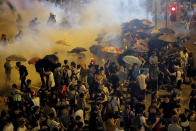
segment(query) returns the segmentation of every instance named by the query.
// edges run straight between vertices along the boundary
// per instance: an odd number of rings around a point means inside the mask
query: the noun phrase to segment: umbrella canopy
[[[11,55],[9,56],[5,59],[12,61],[18,61],[23,62],[21,61],[26,61],[26,58],[22,57],[24,56],[15,55]]]
[[[124,59],[123,60],[125,63],[133,65],[135,63],[136,63],[140,66],[142,63],[137,57],[133,56],[126,56],[122,58]]]
[[[56,55],[52,54],[53,55],[47,55],[42,59],[44,59],[48,60],[53,63],[57,63],[59,60],[59,59]]]
[[[148,42],[148,47],[151,49],[156,49],[154,48],[159,49],[167,45],[167,42],[164,41],[159,39],[153,39]]]
[[[143,21],[142,19],[142,24],[146,25],[150,25],[151,27],[152,23],[152,22],[148,20],[144,19]]]
[[[162,35],[157,39],[162,40],[166,42],[173,42],[171,43],[176,42],[177,42],[177,38],[175,36],[166,34],[164,35]]]
[[[28,62],[28,64],[35,64],[42,58],[36,57],[31,58]]]
[[[101,49],[103,50],[100,51],[104,52],[116,54],[122,54],[122,51],[119,49],[115,47],[108,46]]]
[[[158,30],[155,29],[151,31],[151,34],[157,34],[162,33]]]
[[[122,27],[122,32],[124,33],[131,32],[135,32],[139,30],[141,31],[142,30],[146,30],[154,28],[153,27],[151,22],[147,20],[143,20],[136,19],[132,20],[129,22],[123,24]]]
[[[167,34],[175,34],[175,31],[169,28],[161,28],[158,30],[162,33]]]
[[[51,69],[52,71],[56,68],[56,64],[52,62],[47,59],[42,59],[38,61],[35,65],[36,71],[40,73],[41,72],[43,72],[43,68],[46,69]]]
[[[58,44],[69,46],[68,42],[64,40],[59,40],[55,42]]]
[[[71,53],[77,53],[78,54],[82,52],[88,51],[88,50],[82,47],[77,47],[68,52]]]

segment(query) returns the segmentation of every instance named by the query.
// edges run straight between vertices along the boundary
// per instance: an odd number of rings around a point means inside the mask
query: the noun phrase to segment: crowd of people
[[[192,80],[190,73],[190,69],[193,65],[193,59],[191,55],[185,48],[181,48],[178,53],[180,54],[180,59],[176,59],[172,60],[168,58],[163,62],[162,57],[158,52],[154,51],[147,58],[143,58],[144,60],[141,66],[137,64],[129,65],[120,65],[117,61],[108,60],[103,67],[99,67],[95,60],[92,60],[88,66],[80,57],[79,62],[70,62],[65,59],[63,64],[57,61],[54,69],[48,68],[42,68],[38,69],[40,74],[41,82],[41,87],[37,90],[32,88],[31,81],[30,79],[26,79],[28,75],[28,71],[26,67],[19,62],[16,63],[20,76],[21,83],[20,90],[15,83],[12,86],[13,91],[7,99],[8,111],[2,111],[0,117],[0,128],[4,131],[10,131],[15,130],[19,131],[32,130],[72,130],[76,131],[81,130],[100,131],[104,130],[111,131],[127,131],[138,130],[142,131],[147,130],[159,131],[164,130],[175,131],[190,131],[189,120],[195,120],[194,114],[195,116],[196,102],[196,86]],[[182,95],[181,86],[183,83],[187,83],[191,85],[192,89],[190,96],[189,108],[182,110],[180,102]],[[8,59],[4,66],[8,82],[10,79],[11,71],[10,62]],[[160,95],[160,89],[169,90],[169,95]],[[146,98],[147,95],[151,95],[151,100],[149,108],[147,105],[148,101]],[[145,70],[144,66],[149,68],[149,70]],[[122,89],[128,89],[125,91]]]
[[[113,59],[106,59],[106,62],[100,65],[93,59],[88,65],[81,57],[78,62],[65,60],[61,63],[57,60],[54,61],[48,60],[43,61],[53,65],[51,66],[41,63],[39,66],[35,63],[36,72],[39,73],[41,83],[38,89],[32,88],[32,81],[29,77],[29,73],[27,67],[20,62],[16,62],[16,66],[18,70],[21,83],[19,87],[16,83],[12,83],[12,92],[7,98],[6,103],[9,110],[3,110],[0,115],[0,130],[7,131],[24,131],[29,130],[36,131],[40,130],[49,131],[56,131],[60,130],[65,131],[143,131],[191,131],[189,121],[196,119],[196,86],[192,77],[194,76],[192,71],[194,63],[192,54],[184,47],[180,45],[170,44],[164,46],[159,49],[152,49],[144,54],[138,52],[137,56],[142,62],[141,66],[139,63],[128,64],[118,61],[116,57]],[[191,90],[189,105],[185,110],[181,103],[183,83],[191,86]],[[10,83],[12,72],[11,74],[12,67],[8,59],[4,65],[6,77],[6,81]],[[39,22],[37,16],[29,22],[29,28],[36,32]],[[51,13],[47,22],[48,25],[56,24],[55,14]],[[23,38],[23,33],[20,29],[15,38],[16,40]],[[8,41],[6,34],[3,34],[1,38],[5,45]],[[160,90],[165,90],[168,94],[160,94]],[[137,36],[132,40],[137,43]],[[169,51],[173,53],[164,54]],[[152,99],[147,99],[148,95]]]

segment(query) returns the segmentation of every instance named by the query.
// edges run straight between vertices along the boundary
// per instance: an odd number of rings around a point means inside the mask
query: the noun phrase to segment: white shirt
[[[141,90],[142,90],[146,89],[146,85],[147,87],[146,83],[145,79],[146,81],[146,76],[143,74],[139,74],[141,75],[137,76],[137,81]]]
[[[54,76],[52,72],[49,72],[49,77],[48,82],[50,83],[47,83],[51,86],[49,87],[55,87],[55,83]]]
[[[9,123],[4,126],[3,131],[14,131],[14,127],[12,123]]]
[[[115,131],[124,131],[124,129],[120,129],[116,128]]]
[[[84,114],[83,110],[80,109],[76,111],[74,115],[74,119],[76,120],[76,116],[80,116],[81,118],[81,120],[80,121],[84,123],[84,121],[83,114]]]
[[[22,127],[18,127],[17,130],[18,131],[27,131],[27,129],[25,125],[22,129]]]
[[[58,128],[59,130],[59,123],[54,120],[52,120],[48,119],[47,122],[48,127],[49,125],[50,131],[51,131],[55,128]]]
[[[172,124],[171,123],[168,127],[168,131],[182,131],[182,128],[180,126]]]
[[[178,82],[178,80],[183,80],[182,76],[182,72],[178,70],[178,71],[171,74],[176,76],[176,82]]]
[[[146,123],[146,120],[144,116],[141,116],[140,119],[141,127],[139,131],[145,131],[144,123]]]

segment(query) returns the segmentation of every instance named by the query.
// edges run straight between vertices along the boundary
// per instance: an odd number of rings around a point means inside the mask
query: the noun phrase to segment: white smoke
[[[92,0],[86,4],[81,8],[79,4],[77,3],[71,5],[69,4],[63,7],[57,6],[53,3],[47,2],[40,2],[29,0],[9,0],[17,9],[17,13],[21,14],[23,21],[22,23],[24,35],[22,39],[18,41],[14,41],[13,37],[17,34],[18,30],[16,26],[16,20],[17,16],[9,11],[8,14],[8,7],[1,16],[7,20],[7,21],[0,21],[3,23],[3,27],[0,33],[5,33],[9,37],[11,44],[6,47],[0,47],[1,54],[6,54],[8,55],[16,53],[29,54],[30,56],[38,53],[42,54],[46,52],[55,48],[55,42],[59,39],[65,39],[71,43],[72,47],[68,47],[65,49],[70,49],[79,45],[87,47],[95,43],[93,40],[100,32],[110,32],[120,34],[121,24],[136,18],[146,18],[146,9],[142,5],[143,0]],[[29,21],[35,17],[37,17],[40,23],[38,27],[39,33],[32,33],[28,28]],[[57,21],[57,25],[53,26],[49,26],[46,24],[49,17],[49,12],[53,12],[56,16]],[[67,20],[71,26],[71,29],[64,29],[58,26],[64,17]],[[6,23],[9,21],[11,23]],[[89,36],[90,38],[86,38]]]

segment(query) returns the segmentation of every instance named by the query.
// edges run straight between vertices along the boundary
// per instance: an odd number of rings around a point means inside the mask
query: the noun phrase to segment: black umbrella
[[[132,20],[129,22],[123,24],[122,26],[123,30],[131,30],[142,29],[143,27],[143,25],[141,21],[137,19],[133,19],[135,20]]]
[[[18,61],[23,62],[21,61],[26,61],[26,58],[22,57],[24,56],[16,55],[11,55],[9,56],[5,59],[12,61]]]
[[[123,33],[132,32],[137,32],[139,30],[146,30],[154,28],[153,27],[147,24],[145,24],[144,25],[143,20],[135,19],[133,20],[132,20],[129,22],[122,24],[122,31]]]
[[[82,52],[88,51],[88,50],[82,47],[77,47],[68,52],[70,53],[74,53],[78,54]]]
[[[148,42],[148,47],[151,49],[156,49],[154,48],[159,49],[167,45],[168,43],[162,40],[157,39],[153,39]]]
[[[56,68],[56,64],[47,59],[42,59],[38,61],[35,65],[36,71],[40,73],[41,71],[42,73],[43,69],[47,70],[45,69],[51,69],[52,71]]]
[[[49,60],[49,61],[53,63],[57,63],[59,60],[59,59],[56,55],[52,54],[50,55],[46,55],[43,59]]]

